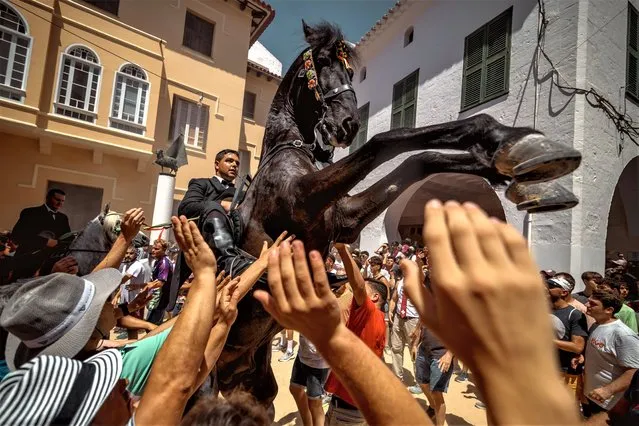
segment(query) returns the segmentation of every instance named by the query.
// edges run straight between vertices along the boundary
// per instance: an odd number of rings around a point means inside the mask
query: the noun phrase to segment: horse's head
[[[103,210],[96,219],[101,225],[104,234],[110,246],[114,243],[121,231],[121,224],[123,215],[110,210],[110,205],[106,204]],[[149,246],[149,238],[144,233],[140,232],[133,240],[133,244],[136,248]]]
[[[297,57],[284,79],[283,85],[287,86],[288,104],[293,110],[295,120],[304,139],[309,143],[318,139],[318,132],[324,144],[343,147],[351,145],[359,129],[359,119],[356,96],[352,87],[353,65],[356,59],[352,44],[345,41],[340,29],[328,23],[310,26],[303,22],[303,31],[309,47]]]

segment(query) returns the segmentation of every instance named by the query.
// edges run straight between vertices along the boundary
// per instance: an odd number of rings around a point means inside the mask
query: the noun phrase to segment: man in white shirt
[[[588,407],[584,407],[584,413],[593,415],[603,411],[607,411],[614,407],[629,386],[635,372],[639,367],[639,336],[622,322],[614,317],[615,313],[619,311],[622,305],[621,299],[612,292],[605,290],[595,290],[589,298],[587,308],[588,314],[594,318],[596,322],[592,329],[586,345],[585,358],[585,382],[584,393],[589,401]]]
[[[124,260],[120,267],[120,271],[123,275],[120,288],[121,290],[121,298],[120,303],[128,303],[133,300],[146,284],[145,275],[145,269],[142,263],[137,260],[137,250],[132,246],[128,247]]]

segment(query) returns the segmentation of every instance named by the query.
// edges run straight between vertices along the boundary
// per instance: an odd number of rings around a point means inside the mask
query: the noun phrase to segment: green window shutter
[[[414,128],[415,122],[417,94],[419,69],[405,78],[404,90],[403,114],[401,127]]]
[[[638,29],[639,23],[639,14],[635,8],[629,3],[628,8],[627,53],[626,91],[627,94],[636,100],[639,100],[639,33]]]
[[[360,124],[358,132],[354,142],[351,146],[350,152],[353,152],[367,142],[367,129],[368,125],[369,109],[370,103],[368,103],[358,109],[360,120]]]
[[[466,37],[464,49],[464,62],[462,88],[461,110],[466,110],[507,93],[509,88],[510,51],[512,18],[512,7],[485,25]]]
[[[499,96],[508,91],[509,75],[509,68],[511,24],[512,9],[510,9],[492,21],[487,25],[486,38],[487,42],[485,51],[486,57],[486,79],[483,102]]]
[[[464,73],[462,86],[462,109],[466,109],[479,104],[482,97],[482,84],[484,48],[484,42],[486,34],[486,27],[484,26],[467,37],[465,41],[464,64]]]

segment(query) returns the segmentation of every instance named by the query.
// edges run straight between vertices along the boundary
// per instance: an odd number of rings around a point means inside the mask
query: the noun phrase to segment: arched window
[[[404,35],[404,48],[413,42],[414,34],[414,30],[412,26],[406,30],[406,31]]]
[[[55,113],[93,123],[97,115],[98,90],[102,67],[100,66],[98,56],[87,47],[75,45],[68,48],[66,52],[62,54],[59,86],[55,105]]]
[[[0,97],[6,98],[17,101],[22,101],[25,95],[27,70],[30,54],[31,38],[28,34],[28,28],[26,22],[16,10],[3,1],[0,4]]]
[[[144,134],[145,130],[146,111],[147,109],[149,85],[146,73],[142,68],[132,64],[124,64],[116,74],[111,111],[110,126],[122,130],[138,134]]]
[[[366,67],[363,67],[360,72],[360,82],[362,82],[366,79],[367,75],[367,71]]]

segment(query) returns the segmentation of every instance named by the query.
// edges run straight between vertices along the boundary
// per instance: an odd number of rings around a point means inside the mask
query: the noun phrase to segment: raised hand
[[[283,327],[296,330],[317,344],[326,343],[341,325],[340,309],[337,300],[330,290],[323,260],[319,252],[311,250],[309,257],[312,270],[312,277],[309,271],[303,243],[295,240],[292,245],[287,242],[283,242],[278,250],[271,253],[268,259],[268,283],[271,291],[271,295],[262,290],[256,290],[253,295],[264,307]]]
[[[553,345],[550,336],[550,323],[542,284],[536,267],[528,251],[526,241],[515,229],[503,223],[491,220],[483,211],[473,204],[467,203],[462,206],[456,202],[448,202],[443,207],[439,201],[430,201],[425,208],[424,242],[429,248],[432,285],[430,290],[423,285],[421,272],[415,263],[403,259],[401,266],[404,273],[406,290],[426,326],[438,335],[449,349],[473,369],[480,352],[486,355],[504,352],[510,345],[512,334],[528,323],[527,335],[538,337],[526,340],[532,345]]]
[[[143,290],[138,293],[134,299],[128,304],[128,308],[130,312],[136,311],[145,307],[147,303],[151,300],[154,295],[152,291],[155,287],[147,285]]]
[[[144,221],[145,221],[144,212],[141,208],[135,208],[127,211],[124,215],[121,221],[120,226],[121,230],[121,234],[125,239],[128,243],[132,242],[139,232]]]
[[[476,204],[448,202],[444,205],[435,199],[425,206],[424,243],[428,246],[431,284],[428,288],[423,282],[423,275],[415,262],[404,260],[400,265],[404,273],[406,291],[419,313],[422,322],[438,336],[446,347],[463,361],[473,371],[488,408],[489,416],[494,424],[578,424],[576,411],[566,409],[572,399],[563,385],[556,378],[556,350],[554,346],[544,287],[524,239],[515,229],[504,223],[490,219]],[[503,394],[527,394],[526,402],[510,399],[508,404],[503,404]]]
[[[188,265],[196,275],[199,271],[210,269],[214,274],[217,270],[216,259],[212,251],[201,235],[195,223],[187,220],[185,216],[178,218],[174,216],[171,219],[176,240],[183,254]]]
[[[52,268],[51,272],[54,273],[60,272],[67,273],[72,275],[76,275],[79,269],[77,261],[71,256],[66,256],[55,263]]]
[[[220,296],[217,304],[219,316],[219,321],[223,322],[230,327],[235,321],[237,317],[237,304],[239,300],[240,293],[237,288],[239,281],[239,277],[232,280],[227,281],[226,285],[222,288]]]
[[[290,244],[295,238],[295,235],[293,234],[288,237],[285,236],[289,233],[287,231],[283,231],[273,243],[269,248],[267,241],[264,241],[262,249],[258,260],[266,265],[268,262],[269,255],[280,247],[281,243],[285,241]]]

